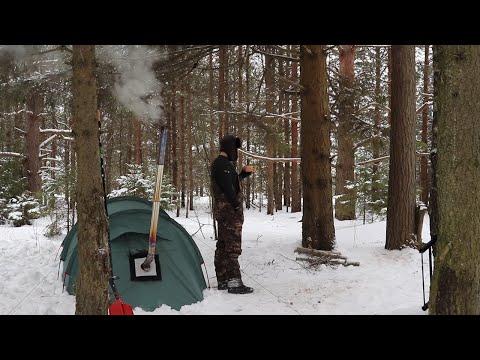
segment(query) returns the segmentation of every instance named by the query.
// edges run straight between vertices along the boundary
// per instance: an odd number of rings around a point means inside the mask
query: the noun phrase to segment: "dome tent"
[[[124,196],[110,199],[107,202],[110,226],[110,245],[114,275],[119,277],[115,283],[123,301],[129,304],[134,308],[139,307],[147,311],[151,311],[164,304],[178,310],[183,306],[203,300],[203,290],[207,287],[201,266],[203,259],[199,250],[194,241],[184,228],[169,216],[165,211],[161,210],[159,214],[156,249],[159,258],[161,279],[150,281],[136,281],[132,279],[130,268],[130,255],[132,251],[148,249],[148,238],[152,213],[152,202],[141,198]],[[63,248],[60,258],[63,262],[63,283],[69,294],[75,294],[75,283],[79,273],[77,250],[77,224],[75,224],[66,236],[63,242]]]

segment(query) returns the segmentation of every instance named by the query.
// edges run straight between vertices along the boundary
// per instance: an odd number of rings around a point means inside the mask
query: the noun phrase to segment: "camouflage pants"
[[[218,237],[214,260],[217,282],[223,282],[232,279],[241,279],[240,267],[238,259],[242,252],[241,245],[242,229],[244,218],[243,210],[241,207],[239,210],[226,212],[219,217],[217,217],[218,227]]]

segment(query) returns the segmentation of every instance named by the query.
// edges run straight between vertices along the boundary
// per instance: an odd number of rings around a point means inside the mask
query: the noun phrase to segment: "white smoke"
[[[114,94],[120,102],[139,117],[143,121],[147,121],[156,122],[163,121],[161,106],[163,105],[160,93],[161,89],[161,83],[156,79],[152,64],[162,56],[157,50],[141,45],[106,45],[98,48],[97,52],[99,60],[104,60],[112,63],[120,74],[119,80],[115,83],[114,90]]]
[[[33,46],[29,45],[0,45],[0,57],[10,56],[11,57],[15,59],[18,59],[23,57],[27,54],[31,53],[33,49]]]

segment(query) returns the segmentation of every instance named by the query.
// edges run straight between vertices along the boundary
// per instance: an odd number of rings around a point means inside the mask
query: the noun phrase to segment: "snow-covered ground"
[[[409,248],[399,251],[388,251],[384,249],[385,239],[385,221],[363,225],[361,220],[335,222],[337,249],[351,261],[360,261],[360,267],[353,266],[332,268],[324,265],[315,271],[302,262],[294,261],[298,254],[293,250],[301,244],[301,213],[278,212],[273,216],[267,216],[265,211],[246,210],[243,234],[243,251],[240,260],[244,283],[256,289],[252,294],[236,295],[215,289],[216,282],[213,264],[215,245],[212,222],[206,210],[206,199],[196,199],[198,211],[176,218],[173,212],[169,214],[191,234],[195,233],[194,238],[204,258],[210,286],[204,292],[204,301],[183,307],[178,312],[165,305],[152,312],[134,309],[135,314],[161,315],[166,314],[287,314],[297,315],[318,314],[360,314],[425,315],[421,308],[423,304],[421,255],[417,251]],[[0,224],[0,314],[75,314],[75,297],[62,290],[62,283],[58,275],[61,268],[58,257],[63,236],[53,239],[48,239],[42,235],[50,220],[43,218],[34,221],[34,225],[17,228]],[[429,241],[429,220],[426,214],[423,231],[423,242]],[[425,285],[428,299],[428,256],[424,256]]]

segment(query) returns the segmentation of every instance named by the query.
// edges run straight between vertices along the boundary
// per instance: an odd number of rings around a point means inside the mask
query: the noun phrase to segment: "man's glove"
[[[255,167],[251,165],[247,165],[243,167],[239,175],[240,175],[241,178],[244,178],[249,176],[255,171]]]

